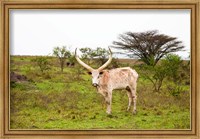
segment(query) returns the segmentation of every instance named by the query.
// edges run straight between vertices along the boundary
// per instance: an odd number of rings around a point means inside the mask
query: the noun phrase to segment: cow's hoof
[[[136,115],[137,113],[137,111],[135,109],[133,112],[133,115]]]
[[[127,113],[130,109],[131,108],[127,108]]]
[[[107,115],[111,115],[113,113],[110,111],[106,111]]]

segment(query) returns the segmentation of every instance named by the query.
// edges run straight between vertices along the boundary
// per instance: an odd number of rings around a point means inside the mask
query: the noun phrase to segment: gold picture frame
[[[144,0],[140,1],[134,0],[124,0],[126,1],[118,0],[87,0],[83,1],[79,0],[74,1],[72,0],[57,0],[53,1],[49,0],[41,0],[43,1],[35,0],[26,1],[20,0],[1,0],[1,25],[0,62],[1,67],[0,68],[0,121],[1,129],[0,131],[1,137],[8,138],[19,138],[24,137],[29,138],[37,136],[38,138],[45,137],[51,137],[86,138],[131,138],[129,137],[136,138],[190,138],[199,138],[200,136],[200,94],[199,83],[200,85],[200,74],[199,76],[200,68],[200,60],[199,31],[199,0],[178,0],[172,1],[162,0],[156,1]],[[191,83],[191,129],[189,130],[84,130],[19,130],[10,130],[9,127],[9,10],[12,9],[190,9],[191,11]]]

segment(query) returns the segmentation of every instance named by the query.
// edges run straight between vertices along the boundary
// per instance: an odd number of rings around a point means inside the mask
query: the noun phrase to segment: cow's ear
[[[90,75],[93,73],[89,71],[90,72],[86,72]]]
[[[100,75],[104,73],[102,70],[99,74],[100,74]]]

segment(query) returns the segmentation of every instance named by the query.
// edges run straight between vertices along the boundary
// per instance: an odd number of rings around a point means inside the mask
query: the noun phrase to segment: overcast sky
[[[52,54],[53,47],[60,46],[65,46],[69,47],[72,52],[75,48],[88,47],[94,48],[99,47],[106,48],[111,45],[113,41],[117,41],[119,35],[128,31],[135,32],[142,32],[150,30],[157,30],[161,33],[174,37],[178,37],[178,40],[182,41],[186,51],[177,53],[184,58],[189,57],[190,47],[190,10],[183,9],[183,10],[137,10],[87,10],[43,10],[22,10],[16,9],[10,11],[10,51],[11,55],[47,55]]]

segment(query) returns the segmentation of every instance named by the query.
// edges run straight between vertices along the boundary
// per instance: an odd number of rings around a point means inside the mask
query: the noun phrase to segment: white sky
[[[68,10],[22,10],[16,9],[10,11],[10,51],[11,55],[47,55],[52,54],[53,47],[60,46],[65,46],[69,47],[72,52],[77,46],[78,48],[85,47],[92,47],[90,48],[101,47],[106,48],[111,45],[113,41],[117,41],[119,35],[128,31],[135,32],[141,32],[151,30],[157,30],[161,33],[174,37],[178,37],[178,40],[182,41],[186,51],[177,53],[184,58],[189,57],[190,47],[190,10],[182,9],[184,10],[171,10],[173,9],[167,10],[123,10],[95,10],[87,9],[77,10]]]

